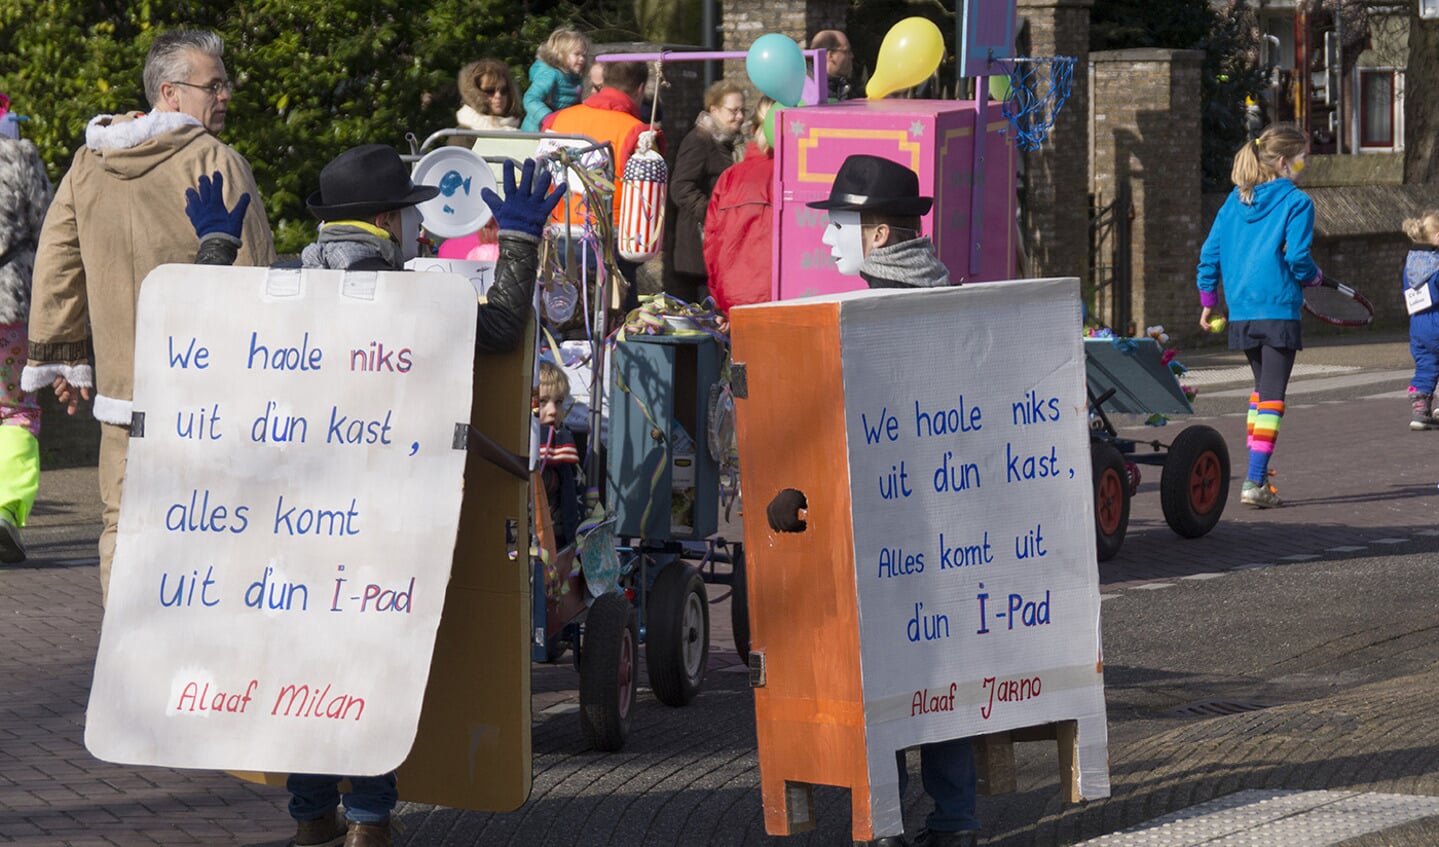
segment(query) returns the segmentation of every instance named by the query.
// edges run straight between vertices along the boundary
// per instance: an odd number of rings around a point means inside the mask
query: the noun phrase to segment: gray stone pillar
[[[1089,258],[1088,218],[1089,104],[1087,61],[1092,0],[1017,0],[1017,15],[1027,23],[1027,42],[1019,48],[1026,55],[1038,57],[1065,56],[1077,58],[1071,93],[1047,138],[1038,150],[1026,153],[1021,188],[1026,204],[1022,224],[1029,265],[1029,277],[1076,276],[1087,283]]]
[[[1126,193],[1134,205],[1128,260],[1131,273],[1128,309],[1137,331],[1159,323],[1176,339],[1196,338],[1199,303],[1194,281],[1199,250],[1205,236],[1202,210],[1200,73],[1203,53],[1195,50],[1135,49],[1091,53],[1092,141],[1091,190],[1098,206]],[[1117,308],[1113,281],[1099,278],[1096,310],[1100,319],[1111,322]],[[1100,244],[1101,263],[1113,245]]]

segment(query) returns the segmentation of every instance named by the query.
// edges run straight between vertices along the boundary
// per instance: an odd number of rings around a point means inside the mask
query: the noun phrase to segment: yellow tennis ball
[[[1217,334],[1223,332],[1227,325],[1227,321],[1223,316],[1213,318],[1209,324],[1211,333]]]

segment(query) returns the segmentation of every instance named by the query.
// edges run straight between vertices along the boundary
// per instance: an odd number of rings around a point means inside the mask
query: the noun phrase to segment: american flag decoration
[[[641,133],[636,152],[627,160],[619,188],[618,217],[616,221],[617,246],[621,257],[632,262],[644,262],[654,257],[660,250],[668,177],[667,166],[662,156],[653,149],[654,132]]]

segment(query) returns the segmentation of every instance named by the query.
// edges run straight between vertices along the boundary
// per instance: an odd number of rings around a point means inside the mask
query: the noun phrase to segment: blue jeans
[[[921,777],[925,792],[933,801],[935,807],[926,820],[928,829],[941,832],[978,831],[982,826],[976,814],[977,778],[971,742],[968,738],[920,745]],[[908,776],[904,750],[896,752],[901,798],[907,788]]]
[[[383,775],[367,777],[348,777],[352,790],[343,797],[348,821],[358,823],[380,823],[388,820],[397,802],[396,774],[391,772]],[[333,775],[289,774],[286,785],[291,795],[288,812],[294,820],[315,820],[333,812],[340,802],[339,783],[342,777]]]
[[[1418,392],[1432,394],[1439,383],[1439,308],[1410,316],[1410,346],[1415,365],[1415,373],[1410,385]]]

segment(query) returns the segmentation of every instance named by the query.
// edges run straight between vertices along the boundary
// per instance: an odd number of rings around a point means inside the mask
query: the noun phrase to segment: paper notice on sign
[[[139,301],[136,332],[134,412],[116,555],[87,716],[86,747],[101,760],[158,766],[364,775],[391,771],[405,759],[414,739],[454,551],[466,454],[454,447],[456,426],[470,419],[476,299],[469,279],[446,273],[354,273],[166,265],[147,276]]]
[[[1099,617],[1084,365],[1074,287],[1061,281],[982,284],[915,296],[859,297],[847,304],[840,317],[865,712],[870,741],[872,785],[892,785],[897,777],[889,751],[920,743],[1051,722],[1062,716],[1082,719],[1084,777],[1103,782],[1104,714],[1096,625]],[[895,810],[876,808],[877,819]]]

